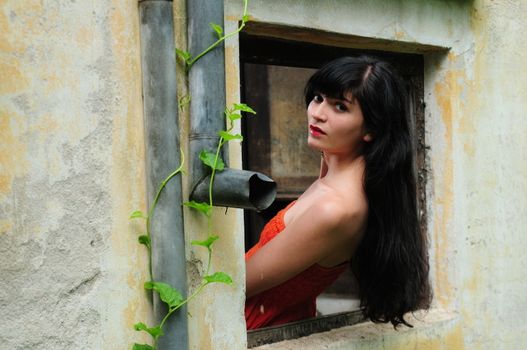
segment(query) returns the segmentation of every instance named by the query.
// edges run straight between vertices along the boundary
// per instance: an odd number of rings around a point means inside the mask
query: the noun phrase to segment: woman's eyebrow
[[[324,94],[320,94],[323,96],[328,99],[333,100],[339,100],[348,102],[350,104],[354,104],[354,98],[353,100],[349,100],[343,97],[331,97]]]

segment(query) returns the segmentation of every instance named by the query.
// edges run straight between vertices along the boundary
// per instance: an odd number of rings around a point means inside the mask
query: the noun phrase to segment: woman
[[[315,316],[316,311],[315,298],[342,273],[350,262],[359,284],[361,307],[366,317],[375,322],[390,322],[395,326],[402,324],[410,326],[404,319],[404,313],[428,306],[430,298],[426,242],[419,229],[416,206],[416,188],[413,170],[413,153],[403,83],[387,63],[368,57],[344,57],[328,63],[313,75],[308,82],[305,91],[308,121],[308,145],[322,154],[320,176],[298,199],[283,210],[265,226],[259,241],[246,255],[246,320],[248,329],[275,325]]]

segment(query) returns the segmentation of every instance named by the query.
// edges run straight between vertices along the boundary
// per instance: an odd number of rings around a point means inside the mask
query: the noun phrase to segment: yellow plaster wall
[[[138,1],[103,0],[83,1],[32,1],[2,0],[0,4],[0,270],[1,348],[87,349],[129,349],[133,342],[147,339],[133,330],[133,323],[150,320],[149,304],[141,287],[146,277],[146,257],[144,249],[137,244],[137,235],[144,229],[137,223],[130,223],[128,217],[131,211],[145,208],[144,150],[139,47]]]

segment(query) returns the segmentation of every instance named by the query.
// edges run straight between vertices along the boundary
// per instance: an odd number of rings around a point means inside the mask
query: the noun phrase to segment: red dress
[[[315,264],[291,279],[279,285],[248,298],[245,305],[245,316],[248,329],[278,325],[316,316],[316,297],[320,294],[330,285],[346,270],[348,263],[344,263],[337,266],[328,268]],[[278,234],[284,230],[285,226],[283,218],[287,210],[292,206],[292,202],[267,223],[262,231],[259,242],[246,253],[245,258],[247,262],[253,254]]]

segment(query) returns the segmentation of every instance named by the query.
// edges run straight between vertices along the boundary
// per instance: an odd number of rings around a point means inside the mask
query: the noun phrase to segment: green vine
[[[151,238],[151,218],[160,196],[163,190],[167,184],[172,178],[178,174],[183,172],[184,162],[184,154],[181,150],[181,163],[179,167],[166,178],[162,182],[159,187],[153,202],[149,210],[147,215],[140,211],[134,211],[130,216],[131,219],[140,218],[146,219],[146,223],[145,225],[146,231],[144,235],[140,235],[138,238],[139,243],[145,245],[148,250],[149,264],[149,276],[151,281],[153,280],[152,263]]]
[[[201,282],[191,294],[185,298],[181,292],[166,283],[154,281],[152,267],[151,226],[151,220],[160,197],[164,189],[170,180],[177,175],[183,173],[184,161],[184,155],[181,150],[181,165],[165,178],[161,183],[147,214],[140,211],[135,211],[130,215],[130,219],[144,219],[146,232],[138,237],[138,241],[147,248],[148,256],[149,281],[144,283],[144,289],[158,293],[159,297],[168,307],[168,311],[159,324],[149,328],[144,322],[135,323],[134,330],[147,332],[153,338],[153,345],[133,343],[132,350],[156,350],[159,338],[164,335],[163,328],[168,319],[179,309],[198,295],[208,285],[214,283],[232,284],[232,279],[226,272],[216,272],[210,275],[210,271],[213,248],[213,243],[220,237],[213,234],[212,218],[213,196],[212,190],[216,173],[224,170],[225,165],[220,155],[223,146],[230,141],[242,141],[243,137],[239,134],[233,134],[234,122],[242,117],[242,112],[255,114],[255,111],[245,104],[233,104],[232,108],[225,108],[225,116],[229,123],[227,130],[218,131],[219,140],[215,152],[201,150],[199,157],[203,164],[211,169],[208,202],[197,202],[193,201],[182,203],[186,206],[195,209],[207,217],[207,238],[201,241],[195,240],[191,242],[192,245],[206,248],[208,253],[206,269],[202,275]],[[186,74],[190,70],[193,64],[228,38],[240,32],[244,27],[249,18],[247,11],[248,0],[244,0],[244,10],[240,26],[234,31],[224,35],[222,27],[211,22],[212,29],[217,33],[218,40],[193,58],[187,51],[176,49],[176,54],[184,61]],[[179,107],[182,111],[189,103],[191,98],[188,94],[179,99]]]
[[[244,0],[244,11],[242,17],[241,22],[238,28],[234,31],[227,34],[223,34],[223,28],[219,25],[214,23],[210,23],[211,28],[217,33],[218,39],[208,47],[200,53],[193,57],[191,55],[188,51],[181,50],[176,48],[176,54],[182,59],[185,64],[186,72],[190,71],[191,68],[197,61],[215,48],[228,38],[233,36],[237,34],[244,28],[250,17],[247,12],[248,0]]]

